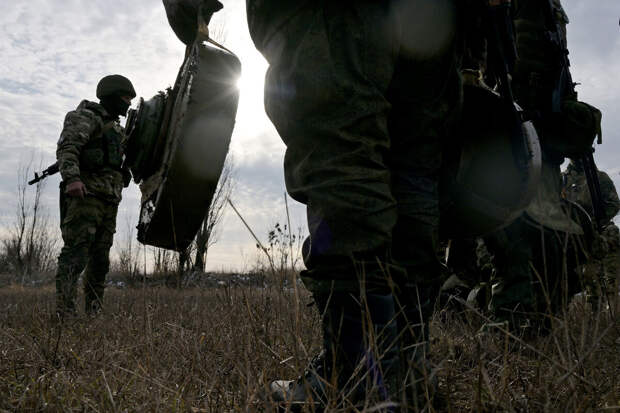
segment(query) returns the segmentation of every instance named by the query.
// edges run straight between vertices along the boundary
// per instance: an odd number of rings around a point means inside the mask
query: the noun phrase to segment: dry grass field
[[[29,288],[7,286],[0,289],[0,411],[87,412],[271,412],[275,408],[259,398],[270,378],[295,378],[321,345],[319,318],[308,294],[301,290],[298,302],[292,291],[274,287],[251,287],[175,289],[151,286],[107,290],[104,313],[94,318],[82,316],[61,325],[53,321],[53,287]],[[566,322],[557,320],[550,336],[526,342],[502,333],[478,334],[484,319],[474,314],[438,313],[431,327],[434,362],[441,366],[439,391],[448,412],[620,412],[620,324],[617,307],[596,313],[576,302],[566,316]]]

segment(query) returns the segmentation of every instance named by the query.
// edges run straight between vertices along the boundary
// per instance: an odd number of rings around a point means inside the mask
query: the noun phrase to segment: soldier
[[[457,18],[456,1],[414,1],[302,2],[284,11],[278,2],[247,1],[248,22],[253,41],[271,65],[266,76],[265,109],[287,147],[284,166],[287,189],[293,198],[306,204],[310,234],[304,245],[304,259],[307,269],[301,276],[323,316],[324,354],[312,362],[306,375],[294,381],[274,381],[270,387],[276,400],[303,402],[321,400],[329,382],[345,394],[360,377],[353,374],[360,361],[380,398],[423,410],[433,393],[427,359],[428,323],[440,282],[440,267],[436,254],[439,215],[438,196],[438,175],[444,142],[460,106],[461,86],[457,68]],[[351,392],[358,397],[369,397],[368,387]],[[399,367],[399,344],[402,350],[403,368]],[[402,341],[395,339],[402,332]]]
[[[131,176],[128,170],[122,169],[123,153],[127,139],[119,122],[119,116],[125,116],[136,93],[131,82],[121,75],[110,75],[101,79],[97,86],[96,94],[100,103],[83,100],[76,109],[67,114],[57,147],[57,159],[62,179],[60,186],[60,204],[61,228],[64,244],[59,257],[56,283],[57,311],[60,317],[76,313],[75,304],[78,278],[85,268],[84,280],[85,312],[92,315],[101,309],[105,279],[109,266],[109,251],[112,245],[115,231],[117,211],[123,186],[128,186]]]
[[[603,171],[597,170],[602,198],[602,212],[600,234],[595,235],[599,238],[593,243],[591,260],[584,265],[584,279],[588,300],[594,304],[600,303],[600,296],[614,297],[618,294],[618,281],[620,273],[620,232],[613,220],[620,209],[620,201],[615,187],[609,175]],[[580,163],[571,161],[564,173],[564,193],[566,198],[582,206],[590,216],[594,216],[594,210],[584,170]]]
[[[584,170],[580,163],[571,160],[563,174],[564,186],[564,193],[566,198],[581,205],[591,217],[594,217],[594,210]],[[601,221],[603,227],[613,223],[613,220],[620,210],[620,201],[614,183],[607,173],[597,169],[602,198],[603,215]]]
[[[572,250],[565,254],[564,246],[571,248],[575,245],[574,238],[583,235],[582,228],[564,211],[561,196],[561,182],[560,167],[566,156],[578,156],[590,149],[596,133],[600,133],[600,111],[578,100],[572,84],[564,88],[564,94],[559,94],[557,86],[568,73],[568,67],[562,67],[562,59],[566,57],[566,26],[568,19],[559,0],[515,0],[514,5],[515,31],[519,58],[513,76],[513,89],[517,101],[533,121],[539,134],[543,153],[542,174],[538,192],[523,216],[506,228],[486,238],[485,242],[494,256],[497,272],[490,307],[498,321],[507,321],[514,330],[526,326],[540,313],[558,313],[569,298],[580,289],[575,260],[579,251]],[[556,102],[561,108],[558,114],[553,107]]]

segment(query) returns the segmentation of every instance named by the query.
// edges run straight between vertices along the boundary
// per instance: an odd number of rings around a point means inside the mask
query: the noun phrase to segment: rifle
[[[49,176],[53,175],[59,172],[59,167],[58,162],[56,162],[41,172],[39,173],[35,172],[34,175],[34,179],[28,182],[28,185],[32,185],[37,183],[41,181]]]
[[[556,60],[558,63],[557,80],[552,92],[551,100],[550,104],[552,113],[560,113],[562,102],[567,95],[576,95],[575,87],[570,70],[569,52],[567,48],[566,40],[562,33],[562,29],[557,19],[553,0],[547,0],[545,7],[545,16],[549,30],[546,37],[550,44],[554,47],[556,54]],[[599,233],[602,228],[604,213],[600,184],[598,176],[598,171],[593,157],[594,149],[593,147],[575,160],[582,165],[585,174],[592,202],[594,217]],[[602,144],[602,136],[598,134],[597,144]]]

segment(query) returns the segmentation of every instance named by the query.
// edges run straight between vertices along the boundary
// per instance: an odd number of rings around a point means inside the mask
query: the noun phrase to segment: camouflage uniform
[[[109,268],[109,251],[112,245],[115,231],[117,211],[123,185],[123,175],[120,168],[126,139],[117,117],[111,116],[101,104],[83,100],[77,108],[66,115],[62,132],[58,143],[57,158],[62,179],[60,194],[61,228],[64,245],[58,259],[58,270],[56,278],[57,307],[60,312],[74,312],[76,295],[77,281],[82,271],[87,267],[84,276],[84,287],[86,312],[99,309],[103,295],[105,278]],[[66,195],[64,190],[68,184],[81,180],[87,188],[88,194],[83,199]]]
[[[308,271],[304,273],[304,280],[311,291],[359,291],[359,285],[353,261],[367,263],[366,283],[369,287],[386,290],[387,284],[382,272],[372,266],[376,257],[385,262],[390,246],[396,262],[407,268],[411,283],[431,283],[438,271],[435,249],[438,222],[437,177],[443,141],[453,115],[458,111],[460,95],[459,80],[456,68],[453,33],[446,33],[431,44],[441,50],[415,50],[416,46],[406,42],[407,37],[416,38],[415,24],[408,24],[387,5],[369,1],[352,3],[307,5],[272,32],[268,27],[276,27],[279,19],[266,19],[264,11],[248,6],[248,17],[254,41],[270,63],[266,79],[265,102],[266,110],[287,147],[284,164],[287,189],[293,198],[307,205],[310,236],[306,241],[304,258]],[[268,4],[256,1],[248,4]]]
[[[287,189],[293,198],[307,205],[307,216],[310,235],[304,244],[304,259],[307,269],[302,275],[305,284],[326,316],[323,324],[326,349],[333,349],[334,332],[329,320],[346,320],[347,339],[340,346],[345,358],[363,355],[363,338],[358,300],[366,292],[368,311],[376,327],[389,325],[396,305],[402,306],[414,330],[426,325],[440,282],[440,267],[436,254],[439,215],[438,198],[438,176],[444,139],[460,106],[461,92],[456,55],[456,11],[452,0],[429,2],[416,9],[412,2],[386,1],[285,2],[248,0],[248,21],[253,40],[270,64],[265,84],[265,108],[286,146],[284,170]],[[394,299],[388,275],[396,284]],[[424,339],[419,335],[408,339],[417,343]],[[406,319],[398,328],[407,328]]]
[[[620,274],[620,232],[613,220],[620,209],[620,201],[615,187],[610,177],[604,172],[599,170],[598,174],[603,204],[602,231],[594,236],[598,238],[593,244],[592,259],[584,265],[584,281],[589,300],[596,302],[601,295],[618,295],[618,281]],[[585,174],[582,169],[571,162],[564,173],[565,195],[568,199],[581,205],[590,215],[594,216],[591,198]]]
[[[565,195],[568,199],[581,205],[588,213],[592,218],[594,215],[591,198],[585,174],[582,168],[575,166],[575,163],[571,162],[564,173],[564,181]],[[603,210],[602,224],[606,225],[612,222],[620,210],[620,201],[614,183],[606,172],[598,170],[598,177],[602,196]]]
[[[575,271],[576,263],[570,258],[565,271],[563,247],[565,243],[570,249],[575,237],[583,233],[579,225],[568,216],[563,207],[561,197],[561,175],[560,167],[565,155],[550,145],[546,125],[551,106],[551,97],[557,81],[557,54],[549,48],[555,47],[547,41],[547,30],[545,13],[546,1],[534,0],[515,0],[514,9],[516,42],[519,59],[514,70],[512,83],[516,101],[533,119],[541,141],[543,160],[541,181],[537,193],[524,215],[504,229],[485,238],[485,242],[493,255],[497,272],[493,280],[493,287],[490,309],[498,320],[510,321],[514,327],[537,312],[557,311],[572,293],[579,291],[577,275]],[[553,0],[555,18],[561,29],[561,42],[566,43],[566,26],[568,20],[559,0]],[[563,290],[562,285],[569,285],[569,291]],[[569,253],[566,257],[574,257],[576,253]]]

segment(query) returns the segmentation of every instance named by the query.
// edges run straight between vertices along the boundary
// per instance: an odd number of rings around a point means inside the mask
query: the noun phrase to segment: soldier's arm
[[[602,171],[598,171],[599,180],[600,184],[602,197],[603,207],[605,215],[605,221],[610,221],[617,215],[620,210],[620,200],[614,184],[612,180],[607,173]]]
[[[163,0],[168,20],[173,30],[179,39],[187,45],[191,45],[194,41],[197,35],[198,21],[198,12],[201,10],[205,23],[208,25],[213,14],[224,7],[218,0]]]
[[[80,154],[82,149],[100,126],[96,117],[92,112],[84,110],[70,112],[65,116],[64,124],[57,147],[56,155],[59,168],[63,181],[67,184],[81,180],[80,175]]]

